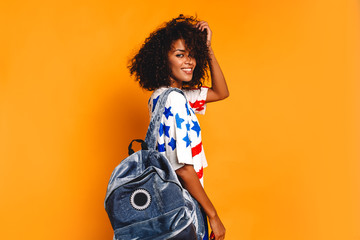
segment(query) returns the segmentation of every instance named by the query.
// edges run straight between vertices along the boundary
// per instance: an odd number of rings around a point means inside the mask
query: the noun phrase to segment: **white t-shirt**
[[[176,170],[184,166],[184,164],[192,164],[200,180],[201,184],[203,184],[203,168],[207,167],[207,162],[202,144],[201,133],[201,129],[197,118],[195,114],[205,114],[206,106],[205,100],[207,96],[208,88],[203,87],[199,89],[189,90],[183,90],[187,98],[188,102],[187,102],[182,94],[174,91],[169,94],[161,120],[159,132],[157,139],[157,150],[165,155],[174,169]],[[161,93],[167,89],[167,87],[162,87],[155,90],[151,96],[148,103],[150,118]]]

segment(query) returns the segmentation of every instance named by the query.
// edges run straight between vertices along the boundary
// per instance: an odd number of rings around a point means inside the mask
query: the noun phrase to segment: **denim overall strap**
[[[147,132],[145,140],[145,141],[148,146],[149,151],[150,149],[154,150],[156,149],[157,139],[158,134],[160,126],[161,119],[166,102],[169,94],[173,91],[175,91],[181,94],[186,98],[184,92],[177,88],[169,88],[162,93],[161,94],[153,112]]]

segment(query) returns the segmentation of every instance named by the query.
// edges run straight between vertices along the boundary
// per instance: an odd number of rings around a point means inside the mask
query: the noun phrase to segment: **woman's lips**
[[[183,71],[187,74],[192,74],[193,70],[192,68],[182,68],[182,72]]]

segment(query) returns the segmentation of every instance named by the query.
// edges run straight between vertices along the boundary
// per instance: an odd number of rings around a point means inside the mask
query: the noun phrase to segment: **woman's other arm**
[[[179,177],[185,189],[187,189],[192,196],[197,200],[204,210],[208,217],[211,228],[215,235],[215,240],[223,240],[225,237],[225,228],[220,219],[217,213],[215,208],[211,202],[202,186],[194,169],[192,165],[187,164],[182,167],[176,170],[176,173]]]

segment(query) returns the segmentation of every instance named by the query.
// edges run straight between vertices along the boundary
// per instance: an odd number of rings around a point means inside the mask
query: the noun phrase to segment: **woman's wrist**
[[[207,214],[208,218],[210,219],[214,219],[218,217],[216,210],[214,208],[214,210],[208,213]]]

